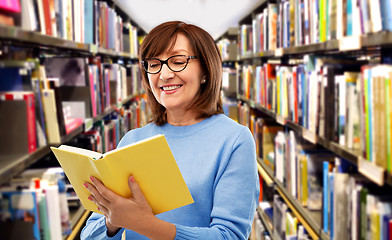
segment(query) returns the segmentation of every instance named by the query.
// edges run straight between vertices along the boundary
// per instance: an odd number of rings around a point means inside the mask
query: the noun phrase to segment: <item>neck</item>
[[[197,123],[203,120],[203,118],[199,117],[199,114],[195,112],[192,111],[180,112],[167,111],[167,122],[172,125],[175,126],[183,126],[192,125]]]

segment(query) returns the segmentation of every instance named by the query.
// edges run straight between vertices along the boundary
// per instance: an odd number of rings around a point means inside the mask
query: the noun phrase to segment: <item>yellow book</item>
[[[128,178],[132,175],[138,183],[147,200],[152,208],[154,214],[158,214],[164,212],[193,203],[193,199],[185,182],[164,136],[160,134],[140,141],[108,152],[104,154],[80,148],[64,145],[57,148],[51,147],[52,150],[68,178],[85,209],[99,213],[95,204],[87,198],[92,194],[82,185],[86,182],[90,182],[90,176],[96,177],[102,181],[104,185],[116,193],[124,197],[128,198],[132,195],[128,183]]]

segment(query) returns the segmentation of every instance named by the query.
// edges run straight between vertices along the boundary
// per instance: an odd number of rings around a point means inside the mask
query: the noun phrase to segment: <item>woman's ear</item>
[[[206,74],[204,74],[201,79],[203,80],[201,80],[201,84],[202,84],[206,83],[207,79],[206,81]]]

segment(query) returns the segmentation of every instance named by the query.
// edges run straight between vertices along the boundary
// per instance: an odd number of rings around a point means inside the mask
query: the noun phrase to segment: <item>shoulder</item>
[[[241,137],[239,136],[246,137],[251,137],[252,139],[252,135],[248,127],[245,126],[240,124],[234,120],[223,114],[218,114],[220,115],[216,115],[216,123],[214,127],[218,130],[222,131],[231,135],[234,136]]]

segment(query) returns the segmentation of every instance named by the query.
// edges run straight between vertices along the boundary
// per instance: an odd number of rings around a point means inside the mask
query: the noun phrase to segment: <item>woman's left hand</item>
[[[94,177],[90,178],[93,183],[85,183],[85,187],[93,194],[88,198],[98,206],[98,210],[102,212],[106,219],[106,224],[109,231],[123,227],[137,232],[147,227],[149,218],[155,217],[151,208],[144,196],[138,184],[131,175],[128,180],[128,183],[132,193],[131,198],[125,198],[115,193],[108,188],[98,179]],[[143,221],[144,219],[148,221]]]

